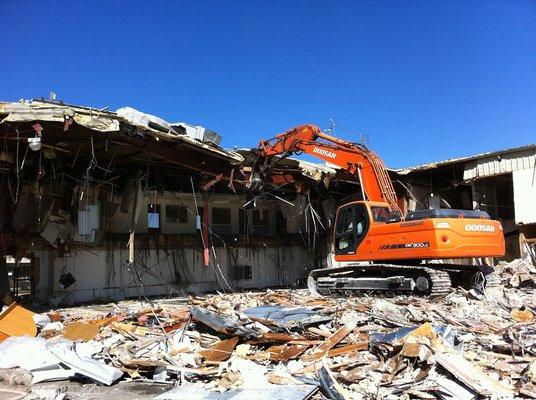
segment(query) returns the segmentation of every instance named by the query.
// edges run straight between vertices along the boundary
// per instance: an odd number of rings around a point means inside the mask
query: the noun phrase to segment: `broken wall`
[[[67,303],[87,302],[102,299],[118,300],[126,298],[163,295],[182,296],[188,294],[199,294],[209,291],[229,292],[235,290],[274,287],[289,287],[295,285],[302,277],[306,276],[313,262],[312,256],[300,246],[282,246],[267,248],[246,248],[214,247],[213,260],[209,267],[204,267],[202,250],[190,248],[160,250],[140,250],[137,254],[137,266],[127,266],[128,250],[96,250],[75,252],[54,259],[52,267],[54,271],[53,296]],[[71,273],[77,281],[65,290],[60,287],[57,278],[61,273]],[[250,273],[244,272],[244,266]]]
[[[253,219],[253,210],[245,209],[244,205],[248,202],[246,194],[223,194],[217,193],[208,195],[209,223],[213,232],[220,234],[237,235],[244,233],[244,229],[241,212],[249,213],[251,229],[256,224],[258,228],[263,227],[263,235],[278,235],[276,213],[280,212],[285,215],[285,232],[293,234],[303,230],[304,220],[295,209],[300,207],[292,207],[278,201],[269,201],[262,199],[258,199],[254,210],[261,217]],[[149,205],[157,205],[159,209],[159,216],[160,234],[195,234],[198,230],[196,223],[196,210],[205,206],[202,195],[198,194],[194,197],[192,193],[180,193],[167,191],[162,194],[157,194],[146,192],[142,194],[140,202],[140,215],[136,224],[136,233],[147,233],[149,228],[149,220],[148,213]],[[119,206],[110,220],[108,231],[112,233],[128,233],[130,228],[131,214],[121,212]],[[225,210],[228,215],[228,221],[214,221],[213,214],[214,209]],[[291,207],[288,212],[287,207]]]

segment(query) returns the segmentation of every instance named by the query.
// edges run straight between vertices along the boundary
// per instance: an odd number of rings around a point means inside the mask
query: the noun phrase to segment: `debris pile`
[[[514,287],[514,288],[526,286],[536,287],[536,266],[531,261],[529,257],[526,257],[517,259],[505,265],[499,266],[499,270],[505,284],[509,287]]]
[[[118,381],[148,381],[170,387],[157,399],[238,399],[255,398],[316,399],[405,398],[504,398],[521,397],[536,398],[536,289],[527,283],[536,276],[531,265],[525,270],[521,264],[502,267],[503,287],[495,288],[479,301],[461,288],[440,299],[410,296],[334,298],[310,296],[305,290],[282,290],[253,293],[237,293],[153,301],[134,301],[56,310],[36,315],[14,304],[0,315],[0,329],[4,339],[0,346],[0,378],[11,384],[31,385],[34,398],[39,382],[78,378],[88,379],[101,385],[112,385]],[[68,393],[58,389],[58,396],[68,399]]]

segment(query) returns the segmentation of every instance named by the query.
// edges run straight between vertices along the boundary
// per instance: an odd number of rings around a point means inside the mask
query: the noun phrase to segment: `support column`
[[[14,301],[10,289],[6,258],[5,258],[9,251],[12,250],[13,239],[12,232],[13,205],[9,197],[5,191],[7,187],[8,173],[0,173],[0,302],[9,305]],[[5,153],[2,153],[2,159],[8,159]]]

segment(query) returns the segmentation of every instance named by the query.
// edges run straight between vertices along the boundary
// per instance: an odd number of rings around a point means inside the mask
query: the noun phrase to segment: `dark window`
[[[358,205],[360,206],[356,206],[356,235],[358,239],[358,240],[363,238],[366,233],[368,227],[367,226],[367,218],[366,211],[364,207],[365,206]]]
[[[253,220],[253,225],[256,226],[266,226],[269,224],[268,219],[268,210],[253,210],[252,216]]]
[[[256,209],[252,211],[252,215],[253,229],[255,235],[269,235],[269,214],[268,210],[260,210]]]
[[[286,234],[287,232],[287,224],[283,214],[281,210],[277,210],[276,213],[276,233],[279,234]]]
[[[217,234],[228,235],[232,234],[231,221],[231,210],[228,208],[212,208],[212,231]]]
[[[381,222],[386,223],[389,221],[390,217],[390,212],[388,208],[386,207],[382,207],[372,206],[371,209],[372,215],[375,222]]]
[[[235,265],[237,266],[232,267],[232,274],[231,278],[235,280],[251,280],[252,278],[252,266],[248,265],[244,266],[240,265]]]
[[[212,222],[213,224],[222,225],[230,225],[231,223],[231,210],[227,208],[212,208]]]
[[[151,231],[159,231],[160,229],[160,206],[155,204],[148,204],[148,208],[147,219],[148,229]]]
[[[21,298],[27,299],[33,295],[35,290],[35,284],[34,280],[35,276],[34,261],[33,259],[23,258],[17,261],[11,256],[5,256],[7,257],[0,256],[0,269],[5,261],[7,270],[7,274],[9,283],[9,288],[14,295]]]
[[[350,206],[340,210],[339,215],[337,222],[336,233],[339,235],[353,230],[354,222],[355,224],[354,208]]]
[[[246,221],[247,217],[246,210],[244,209],[239,209],[239,233],[242,234],[246,234]]]
[[[357,252],[357,248],[358,246],[365,236],[368,229],[368,221],[366,209],[363,205],[350,205],[339,210],[336,226],[335,239],[335,253],[340,255],[345,254],[353,254]]]
[[[188,223],[188,211],[185,206],[173,205],[166,205],[166,223]]]

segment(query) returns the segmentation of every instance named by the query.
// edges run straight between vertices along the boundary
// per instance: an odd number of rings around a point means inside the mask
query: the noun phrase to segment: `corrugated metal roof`
[[[495,151],[482,153],[475,155],[457,158],[448,159],[446,160],[429,163],[416,166],[392,170],[402,175],[417,171],[434,169],[443,166],[464,163],[481,159],[487,159],[491,160],[494,158],[498,161],[497,156],[509,160],[518,158],[514,155],[520,152],[536,155],[536,144],[529,144],[527,145],[521,146]],[[496,171],[500,171],[500,168],[506,168],[506,166],[496,165]],[[519,162],[525,164],[530,161],[525,160]],[[511,172],[511,170],[506,170],[506,172]],[[524,154],[522,158],[527,157]],[[509,161],[517,163],[518,161]],[[505,172],[497,172],[501,174]],[[506,157],[507,153],[510,156]],[[534,158],[531,162],[534,163]]]
[[[536,145],[535,147],[518,150],[514,152],[507,152],[481,158],[467,162],[464,167],[464,180],[497,175],[508,173],[519,170],[534,168],[536,161]]]

